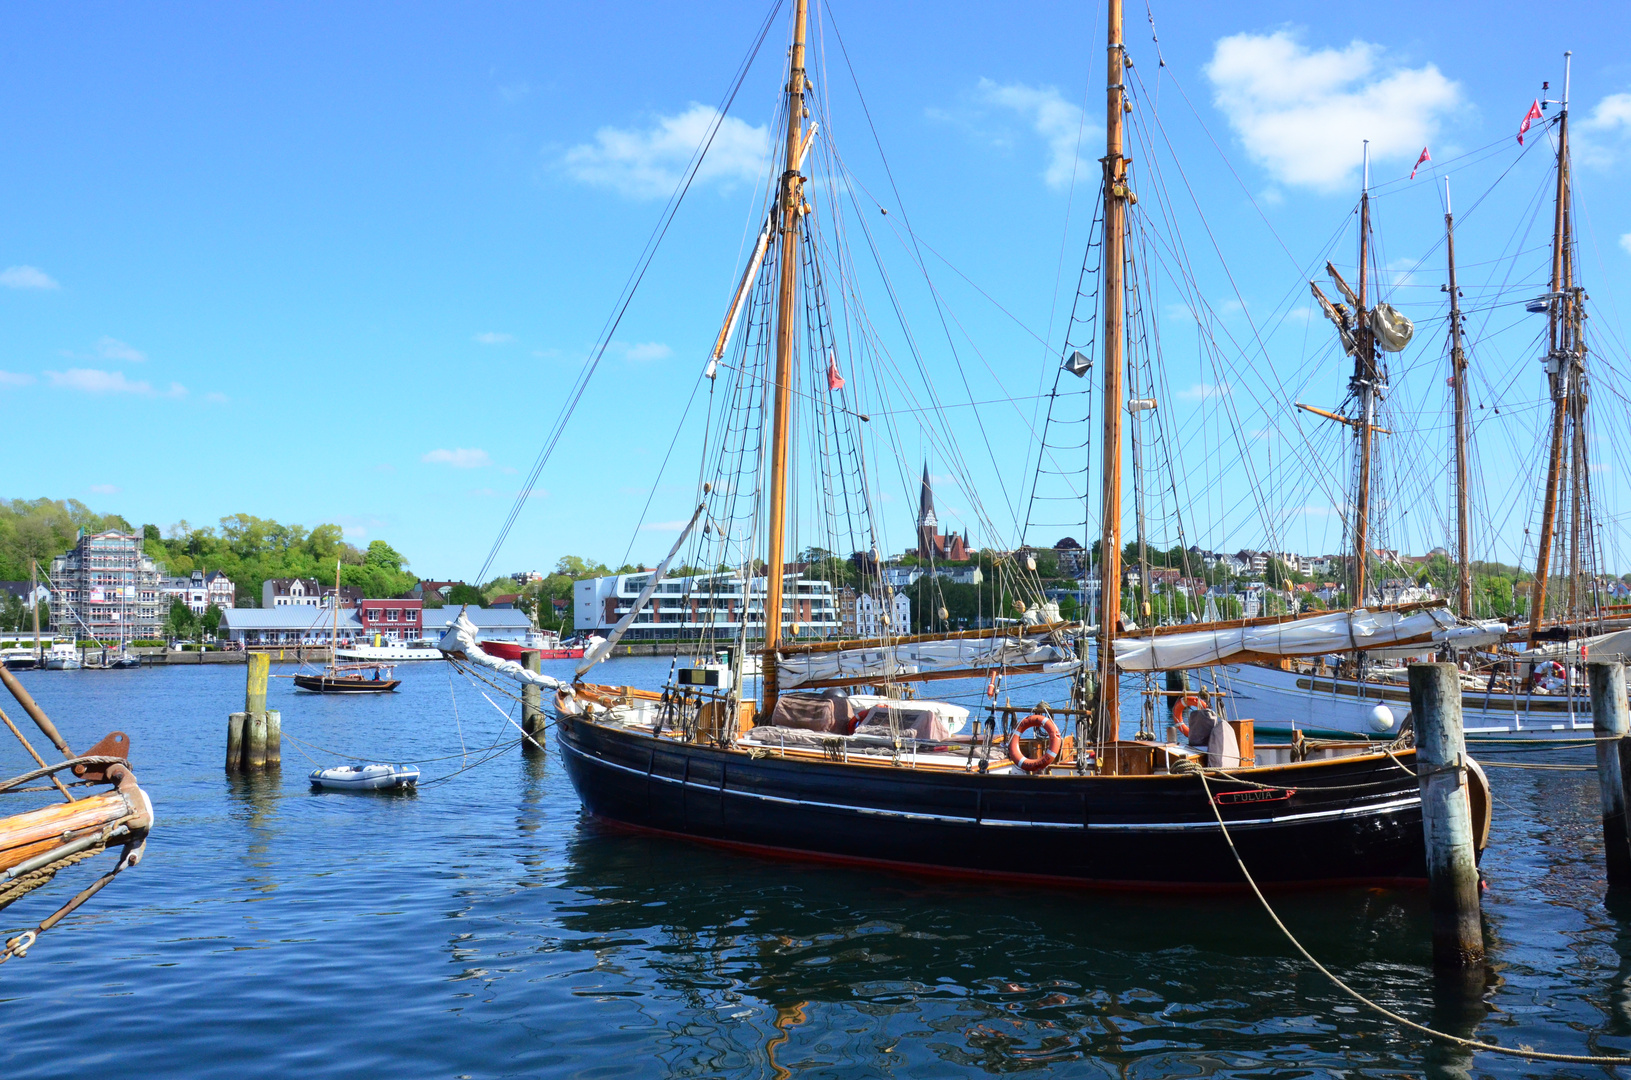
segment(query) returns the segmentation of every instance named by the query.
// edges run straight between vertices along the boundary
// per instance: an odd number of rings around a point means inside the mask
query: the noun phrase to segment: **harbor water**
[[[285,730],[282,774],[229,778],[222,769],[226,714],[244,706],[242,667],[22,673],[21,678],[77,749],[118,728],[132,736],[134,766],[158,813],[145,860],[0,971],[0,1074],[12,1080],[97,1074],[150,1077],[938,1077],[1017,1073],[1070,1076],[1604,1076],[1601,1067],[1541,1065],[1438,1047],[1367,1012],[1295,956],[1250,895],[1109,893],[994,886],[756,858],[619,830],[584,817],[557,756],[488,755],[517,737],[515,703],[434,663],[400,666],[401,692],[379,697],[311,697],[274,678],[271,699]],[[1423,892],[1368,888],[1274,894],[1277,910],[1310,950],[1362,992],[1418,1022],[1485,1040],[1565,1053],[1631,1054],[1631,913],[1605,901],[1595,774],[1493,768],[1497,823],[1484,866],[1490,967],[1470,981],[1433,975]],[[422,790],[396,797],[311,792],[306,773],[346,758],[420,763]],[[5,936],[32,925],[106,867],[107,858],[66,871],[53,885],[0,912]],[[662,682],[667,659],[609,661],[596,677],[648,686]],[[10,738],[0,748],[0,776],[29,767]],[[1580,750],[1519,759],[1589,762]],[[6,796],[0,812],[18,812],[33,796]]]

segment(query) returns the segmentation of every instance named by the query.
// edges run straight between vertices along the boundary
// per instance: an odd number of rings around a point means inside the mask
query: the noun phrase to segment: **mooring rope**
[[[1337,987],[1364,1006],[1408,1029],[1441,1041],[1465,1048],[1533,1060],[1602,1065],[1631,1065],[1631,1057],[1623,1056],[1559,1054],[1535,1050],[1526,1046],[1508,1047],[1461,1037],[1425,1026],[1390,1010],[1360,993],[1323,965],[1307,950],[1283,922],[1269,903],[1247,868],[1218,809],[1205,773],[1197,772],[1211,808],[1232,854],[1247,883],[1272,921],[1301,956]]]

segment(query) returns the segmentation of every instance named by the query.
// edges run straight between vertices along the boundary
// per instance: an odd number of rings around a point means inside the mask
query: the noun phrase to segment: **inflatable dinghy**
[[[411,788],[416,785],[420,775],[418,767],[377,763],[373,764],[353,765],[314,770],[310,777],[313,788],[321,789],[361,791]]]

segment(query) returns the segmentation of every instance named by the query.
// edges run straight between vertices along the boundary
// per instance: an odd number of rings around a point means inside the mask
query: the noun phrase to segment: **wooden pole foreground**
[[[281,769],[281,715],[280,710],[267,709],[265,713],[266,719],[266,767],[270,769]]]
[[[225,768],[230,775],[243,770],[243,744],[247,718],[247,714],[243,712],[234,712],[229,714],[228,724]]]
[[[1622,662],[1588,661],[1587,666],[1602,812],[1607,884],[1612,888],[1631,887],[1631,833],[1627,819],[1627,765],[1631,763],[1631,711],[1628,707],[1625,666]]]
[[[246,698],[245,711],[252,714],[265,711],[269,678],[269,655],[257,652],[248,655]]]
[[[544,714],[541,705],[541,687],[531,683],[524,683],[521,690],[523,731],[528,738],[523,744],[523,750],[529,752],[541,751],[545,736]],[[523,650],[520,661],[529,672],[541,673],[541,653],[535,650]]]
[[[1478,964],[1484,959],[1478,874],[1467,784],[1459,675],[1455,665],[1447,663],[1418,663],[1409,666],[1409,690],[1416,734],[1417,763],[1427,864],[1434,961],[1438,967],[1459,968]]]

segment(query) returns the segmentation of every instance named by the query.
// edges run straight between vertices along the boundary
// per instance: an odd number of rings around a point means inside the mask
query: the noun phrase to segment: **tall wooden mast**
[[[1372,443],[1376,419],[1375,414],[1377,372],[1375,340],[1367,304],[1370,223],[1368,185],[1368,140],[1365,147],[1364,174],[1360,211],[1359,259],[1355,320],[1355,367],[1351,387],[1357,394],[1360,408],[1357,426],[1359,437],[1359,470],[1355,507],[1353,593],[1349,600],[1350,606],[1361,607],[1366,603],[1369,531]]]
[[[1544,616],[1563,464],[1565,427],[1571,403],[1572,359],[1562,347],[1566,326],[1563,307],[1564,264],[1566,255],[1566,213],[1569,197],[1569,166],[1567,134],[1568,92],[1567,55],[1565,88],[1558,121],[1558,145],[1552,269],[1550,280],[1548,378],[1553,404],[1547,485],[1545,489],[1535,579],[1533,584],[1530,617],[1530,637],[1538,632]]]
[[[1101,290],[1103,298],[1103,369],[1104,375],[1100,633],[1098,662],[1099,686],[1098,731],[1101,739],[1114,739],[1119,727],[1119,686],[1113,648],[1120,616],[1123,371],[1126,161],[1122,154],[1122,117],[1126,106],[1123,82],[1122,0],[1109,0],[1107,48],[1107,134],[1104,164],[1104,236]]]
[[[1447,176],[1445,182],[1446,206],[1445,220],[1448,257],[1448,289],[1450,301],[1451,380],[1453,385],[1457,530],[1457,567],[1458,571],[1457,610],[1463,618],[1472,618],[1472,582],[1469,493],[1467,364],[1462,341],[1462,327],[1455,257],[1453,218],[1449,194],[1449,182]]]
[[[763,676],[765,714],[773,710],[778,694],[775,653],[781,643],[786,533],[786,517],[789,489],[788,470],[792,368],[795,337],[799,226],[803,197],[800,165],[806,79],[805,60],[807,0],[796,0],[787,92],[787,117],[784,168],[779,187],[777,217],[781,233],[776,348],[772,381],[773,421],[770,455],[767,576],[764,610],[765,630]]]

